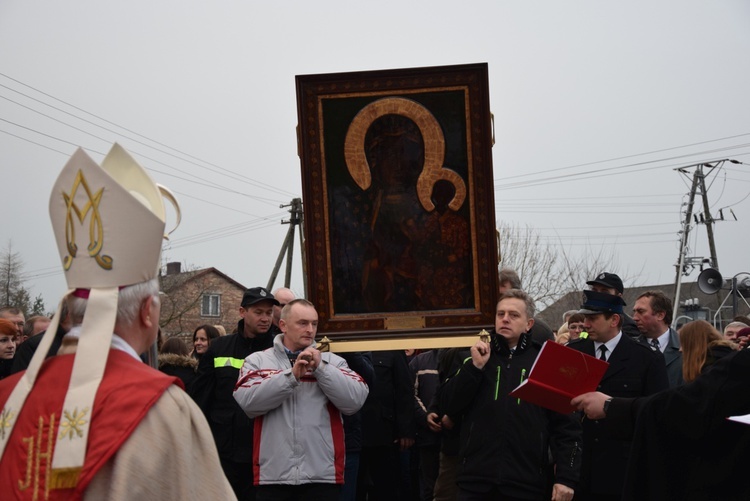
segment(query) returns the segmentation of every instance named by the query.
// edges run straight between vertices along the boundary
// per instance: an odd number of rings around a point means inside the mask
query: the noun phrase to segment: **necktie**
[[[650,343],[652,347],[655,351],[660,351],[660,345],[658,340],[656,339],[652,339],[651,338]]]
[[[606,361],[607,359],[606,355],[607,349],[606,345],[601,345],[599,348],[599,349],[601,353],[599,357],[600,360],[602,360]]]

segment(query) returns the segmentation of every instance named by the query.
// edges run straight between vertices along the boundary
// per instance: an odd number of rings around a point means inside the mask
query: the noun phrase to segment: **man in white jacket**
[[[359,375],[349,369],[344,359],[332,353],[322,353],[316,349],[315,336],[317,331],[318,315],[313,304],[304,299],[297,299],[288,303],[282,310],[279,324],[282,334],[277,335],[272,348],[252,354],[245,359],[234,394],[235,399],[248,416],[255,419],[253,465],[254,484],[258,486],[257,501],[272,499],[298,500],[321,499],[337,500],[343,479],[345,454],[344,434],[341,414],[352,415],[363,405],[368,394],[368,387]]]

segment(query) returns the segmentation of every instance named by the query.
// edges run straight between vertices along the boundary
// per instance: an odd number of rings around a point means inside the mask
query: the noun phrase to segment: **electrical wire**
[[[63,103],[98,119],[157,144],[199,161],[216,168],[213,169],[187,159],[179,157],[171,153],[155,147],[134,138],[130,137],[54,106],[2,84],[0,86],[43,105],[94,126],[114,134],[123,136],[132,141],[193,165],[228,177],[232,179],[265,189],[273,191],[286,196],[294,196],[293,194],[280,189],[275,186],[255,180],[250,180],[240,174],[202,160],[173,148],[104,119],[45,93],[1,73],[1,75],[51,98]],[[4,99],[45,117],[106,142],[111,142],[72,125],[43,113],[4,96],[0,96]]]

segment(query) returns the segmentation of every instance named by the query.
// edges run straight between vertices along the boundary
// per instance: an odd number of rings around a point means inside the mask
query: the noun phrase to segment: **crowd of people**
[[[527,499],[578,500],[640,499],[644,492],[628,487],[636,427],[632,408],[618,413],[631,416],[627,426],[621,426],[622,416],[607,425],[607,403],[621,409],[623,401],[640,413],[642,399],[693,383],[719,362],[745,347],[750,331],[750,318],[737,317],[720,332],[704,319],[689,322],[676,331],[671,327],[672,302],[661,290],[641,293],[627,316],[621,279],[613,273],[603,273],[587,283],[580,308],[564,313],[561,326],[553,330],[537,319],[533,300],[520,289],[520,278],[510,269],[501,272],[495,329],[489,338],[467,348],[334,354],[318,352],[315,342],[317,314],[313,305],[284,287],[270,292],[262,287],[246,289],[239,308],[241,319],[229,336],[222,327],[205,324],[195,327],[190,345],[177,336],[159,340],[158,370],[179,379],[208,422],[222,471],[237,499],[332,499],[344,501],[430,501]],[[609,362],[597,393],[579,397],[580,414],[563,415],[508,396],[528,376],[544,341],[557,342]],[[38,345],[51,320],[42,316],[25,319],[22,311],[11,307],[0,309],[0,361],[3,377],[26,368],[29,363],[13,363],[19,345]],[[726,478],[721,499],[735,499],[734,479]],[[624,323],[631,322],[638,331],[625,333]],[[70,321],[60,323],[59,329],[71,329]],[[736,436],[741,441],[744,429],[738,428]]]
[[[318,349],[318,315],[315,305],[286,289],[248,288],[241,297],[237,327],[228,335],[221,326],[204,324],[194,327],[191,346],[178,337],[160,339],[158,267],[165,226],[164,192],[117,144],[100,166],[79,150],[62,171],[51,196],[50,211],[70,291],[52,318],[30,317],[11,305],[0,309],[0,484],[7,499],[195,499],[376,501],[615,500],[750,500],[750,484],[743,479],[750,455],[750,427],[742,422],[750,412],[750,319],[738,316],[721,332],[700,319],[672,329],[672,301],[660,290],[645,291],[630,306],[625,303],[622,279],[606,271],[586,283],[579,308],[565,314],[562,326],[554,331],[537,317],[535,305],[513,270],[500,270],[494,329],[470,347],[335,354]],[[571,398],[572,413],[562,414],[511,396],[513,389],[528,379],[545,342],[558,342],[608,364],[596,391]],[[107,226],[89,237],[114,236],[111,246],[93,242],[81,253],[70,230],[72,209],[82,222],[92,209]],[[143,356],[159,341],[158,371],[147,366]]]

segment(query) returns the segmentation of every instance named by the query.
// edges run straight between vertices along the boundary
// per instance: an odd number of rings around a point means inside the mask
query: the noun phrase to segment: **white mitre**
[[[66,164],[53,187],[49,203],[51,221],[69,289],[61,301],[56,313],[25,373],[18,382],[2,410],[3,421],[0,436],[0,459],[27,397],[34,385],[40,369],[54,338],[60,318],[62,302],[71,293],[88,299],[70,380],[63,407],[62,420],[54,449],[49,489],[75,487],[85,459],[94,400],[104,372],[116,319],[119,289],[158,277],[162,243],[166,222],[166,209],[162,198],[167,197],[175,207],[179,224],[179,208],[170,192],[155,183],[141,166],[119,145],[115,143],[100,167],[82,149],[78,149]]]

